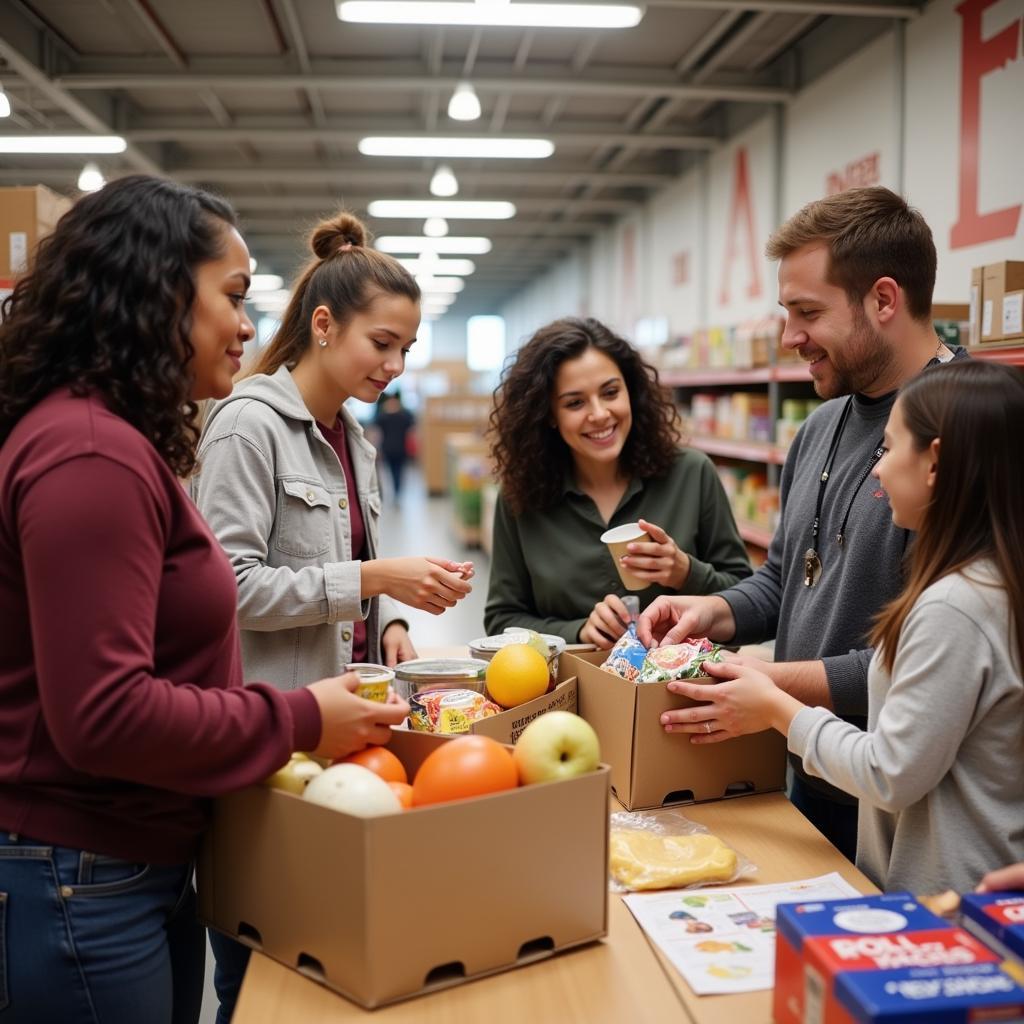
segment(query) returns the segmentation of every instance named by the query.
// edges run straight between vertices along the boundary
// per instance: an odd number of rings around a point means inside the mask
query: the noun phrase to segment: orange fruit
[[[511,752],[495,740],[481,735],[464,735],[446,742],[431,752],[419,767],[413,782],[413,806],[417,807],[480,796],[517,787],[519,781],[517,768]]]
[[[547,691],[549,683],[549,671],[547,661],[535,648],[525,644],[510,644],[496,651],[486,670],[486,683],[488,692],[493,700],[505,708],[514,707],[540,696]]]
[[[370,746],[358,752],[336,760],[331,763],[354,763],[364,767],[388,782],[408,783],[408,778],[406,770],[402,763],[392,752],[381,746]]]
[[[413,795],[413,788],[410,784],[401,782],[389,781],[387,784],[399,799],[403,809],[408,809],[412,807]]]

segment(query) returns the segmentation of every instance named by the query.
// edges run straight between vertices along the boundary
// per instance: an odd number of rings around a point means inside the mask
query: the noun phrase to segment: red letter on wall
[[[1022,205],[983,214],[979,213],[979,142],[982,78],[1016,58],[1020,28],[1019,22],[1008,26],[988,40],[981,40],[982,14],[997,0],[966,0],[956,8],[962,20],[961,73],[961,116],[959,210],[958,219],[951,230],[951,247],[955,249],[1015,236]]]
[[[756,249],[756,221],[750,187],[746,147],[739,147],[736,152],[733,193],[726,242],[726,247],[719,301],[724,307],[730,303],[730,281],[732,266],[737,254],[737,241],[736,234],[741,214],[745,221],[747,240],[747,257],[749,265],[749,282],[746,293],[748,298],[753,299],[760,297],[762,293],[758,255]]]

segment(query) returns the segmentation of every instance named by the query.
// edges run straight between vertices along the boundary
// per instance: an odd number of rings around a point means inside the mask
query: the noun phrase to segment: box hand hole
[[[258,929],[246,922],[243,921],[238,923],[237,932],[237,936],[245,945],[258,950],[262,950],[263,946],[261,934]]]
[[[424,987],[447,984],[457,980],[464,979],[466,975],[465,966],[461,961],[453,961],[433,968],[425,975]]]
[[[662,801],[662,806],[678,803],[693,803],[695,800],[694,794],[692,790],[681,790],[673,791],[666,795]]]
[[[549,936],[542,936],[523,943],[520,947],[517,956],[517,963],[523,963],[535,959],[543,958],[553,952],[555,944],[553,938]]]
[[[737,781],[727,785],[723,795],[725,797],[729,797],[750,794],[754,792],[755,789],[753,781]]]
[[[322,963],[317,958],[305,953],[300,953],[297,962],[297,968],[299,972],[321,983],[326,983],[326,975]]]

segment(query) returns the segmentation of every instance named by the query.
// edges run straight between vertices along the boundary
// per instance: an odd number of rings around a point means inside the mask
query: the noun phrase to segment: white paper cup
[[[619,561],[622,556],[628,554],[626,546],[630,543],[650,540],[649,535],[642,530],[637,523],[628,523],[609,530],[602,534],[601,541],[607,545],[617,570],[624,586],[627,590],[634,591],[644,590],[651,585],[651,581],[636,576],[625,566]]]

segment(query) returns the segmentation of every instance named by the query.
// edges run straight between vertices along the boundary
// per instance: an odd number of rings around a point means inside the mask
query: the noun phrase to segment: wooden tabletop
[[[253,954],[234,1018],[235,1024],[331,1024],[371,1020],[392,1024],[533,1024],[657,1024],[672,1020],[703,1024],[771,1024],[771,991],[722,996],[696,996],[675,969],[649,942],[618,895],[610,895],[608,939],[530,965],[370,1012],[265,956]],[[878,890],[791,805],[782,792],[686,806],[683,813],[701,823],[758,866],[751,884],[764,884],[817,876],[836,871],[863,893]],[[465,647],[425,651],[424,656],[465,657]]]
[[[612,894],[609,912],[608,939],[534,964],[371,1012],[373,1018],[391,1024],[469,1024],[486,1019],[491,1024],[541,1024],[548,1021],[585,1024],[644,1024],[675,1020],[704,1024],[770,1024],[770,991],[728,996],[696,996],[667,961],[651,945],[619,897]],[[792,806],[782,793],[686,806],[685,813],[734,846],[759,867],[753,884],[793,880],[837,871],[862,892],[876,891],[869,881],[836,851]],[[368,1021],[371,1013],[263,955],[253,955],[234,1020],[238,1024],[275,1024]]]

